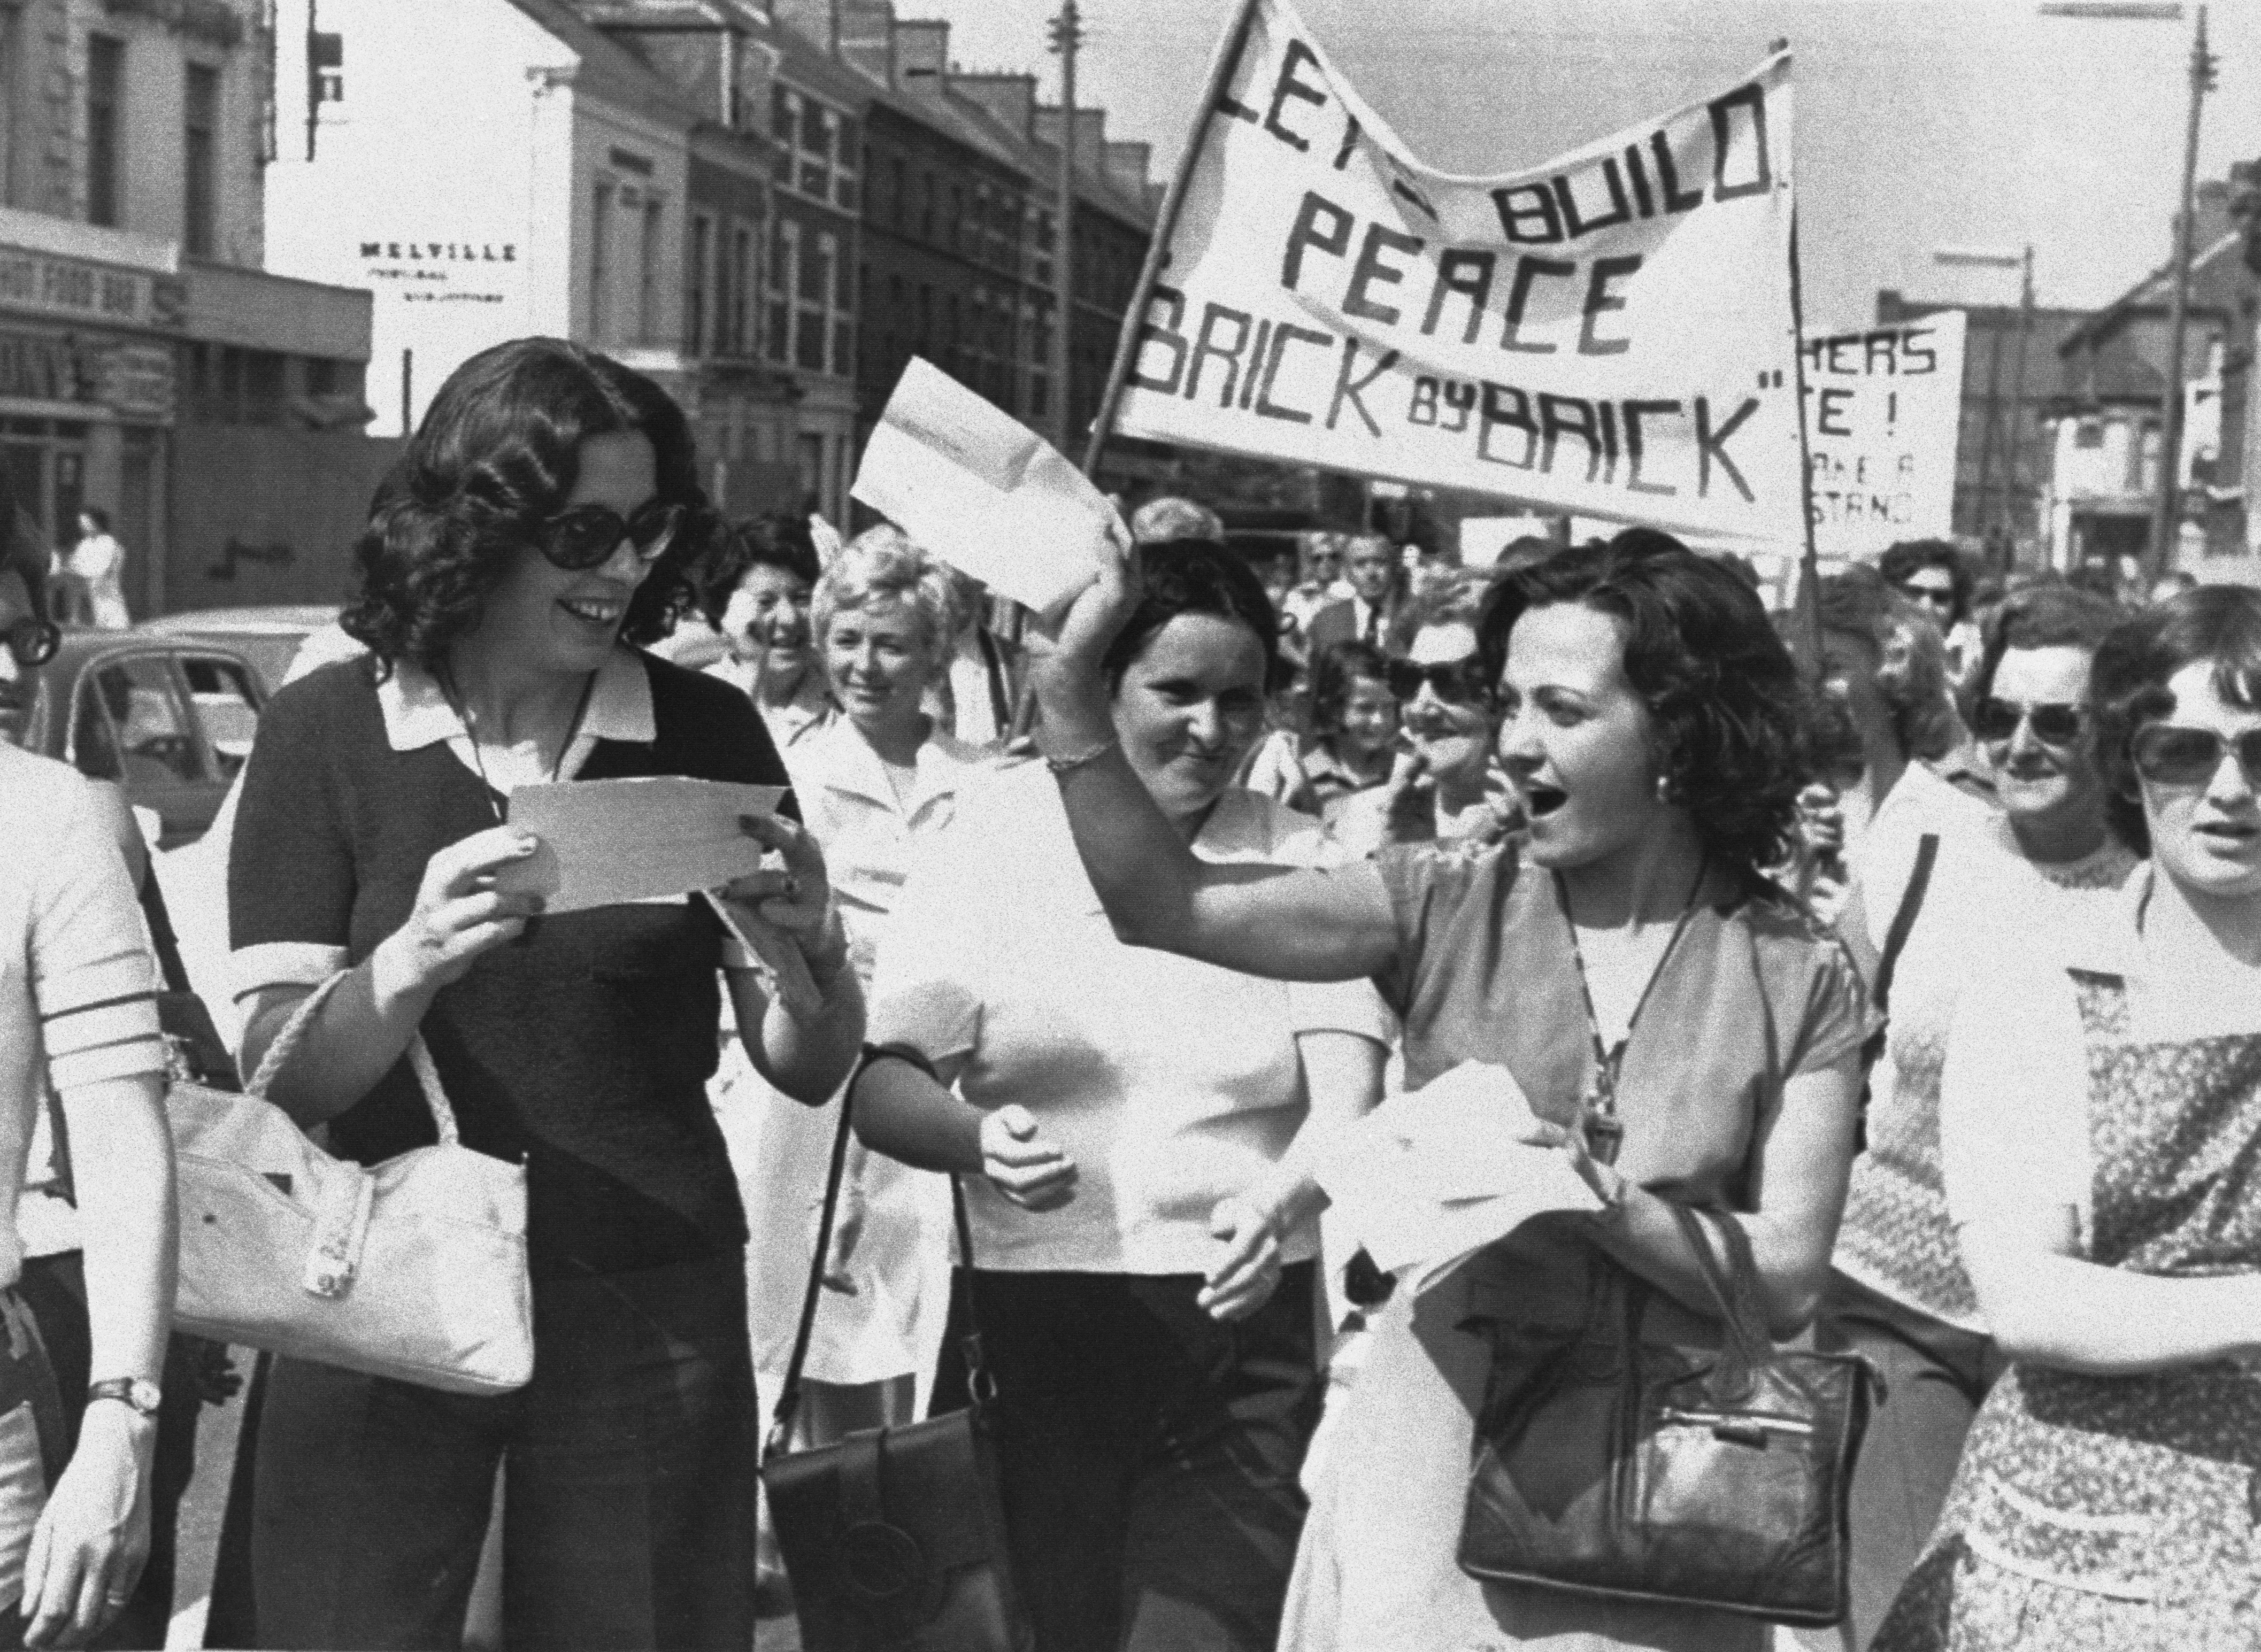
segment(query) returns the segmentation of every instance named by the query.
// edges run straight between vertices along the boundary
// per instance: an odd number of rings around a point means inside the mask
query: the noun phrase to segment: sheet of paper
[[[1040,613],[1053,611],[1094,576],[1114,512],[1109,502],[1061,454],[1016,420],[919,357],[907,366],[868,441],[851,495],[887,518],[934,555]]]
[[[508,819],[542,840],[537,854],[497,876],[499,890],[542,893],[549,913],[674,897],[722,885],[759,869],[764,847],[739,829],[740,816],[774,814],[786,789],[673,777],[650,777],[520,786],[510,797]]]
[[[1601,1202],[1558,1148],[1529,1146],[1518,1139],[1532,1117],[1521,1088],[1504,1067],[1469,1062],[1418,1090],[1391,1098],[1319,1155],[1315,1175],[1333,1202],[1330,1216],[1387,1271],[1396,1273],[1417,1294],[1434,1284],[1466,1257],[1542,1212],[1598,1209]]]

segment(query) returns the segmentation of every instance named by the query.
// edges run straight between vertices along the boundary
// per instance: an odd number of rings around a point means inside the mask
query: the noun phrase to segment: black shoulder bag
[[[1496,1341],[1490,1382],[1479,1415],[1458,1563],[1476,1579],[1660,1606],[1711,1609],[1797,1625],[1826,1627],[1841,1621],[1847,1606],[1849,1484],[1872,1398],[1869,1370],[1858,1357],[1776,1349],[1767,1334],[1748,1239],[1733,1216],[1713,1212],[1727,1255],[1723,1267],[1702,1217],[1677,1203],[1674,1212],[1700,1265],[1724,1329],[1718,1347],[1668,1341],[1649,1331],[1647,1309],[1659,1293],[1643,1278],[1604,1257],[1584,1327],[1555,1348],[1532,1349],[1528,1327],[1488,1321]]]
[[[973,1249],[963,1194],[954,1176],[951,1190],[962,1263],[968,1269],[967,1334],[963,1344],[973,1399],[968,1409],[904,1427],[851,1433],[838,1443],[789,1454],[783,1449],[798,1403],[847,1155],[854,1078],[850,1080],[842,1107],[798,1332],[764,1455],[763,1480],[808,1652],[1028,1652],[1034,1641],[1013,1586],[993,1442],[994,1383],[984,1362],[971,1281]],[[855,1076],[877,1059],[902,1059],[930,1073],[932,1069],[917,1052],[891,1046],[867,1048]]]

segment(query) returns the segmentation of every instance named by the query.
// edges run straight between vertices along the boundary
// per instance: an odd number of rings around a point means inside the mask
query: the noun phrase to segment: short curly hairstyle
[[[2064,647],[2083,649],[2092,657],[2105,638],[2125,617],[2122,610],[2098,596],[2060,582],[2029,586],[2005,598],[1982,626],[1982,654],[1970,689],[1974,704],[1990,695],[2000,662],[2009,651]]]
[[[1946,540],[1929,539],[1895,542],[1881,554],[1877,566],[1885,583],[1898,591],[1916,573],[1933,567],[1947,571],[1950,576],[1951,611],[1949,624],[1959,624],[1969,618],[1974,587],[1972,571],[1956,547]]]
[[[699,483],[693,438],[680,410],[652,380],[577,343],[539,337],[513,340],[475,354],[450,375],[375,497],[355,555],[360,587],[340,624],[387,669],[400,659],[430,670],[443,663],[449,646],[478,625],[486,601],[544,521],[559,512],[577,483],[580,444],[599,435],[640,431],[655,449],[657,500],[686,507],[683,526],[632,596],[620,635],[632,644],[651,643],[666,634],[696,599],[691,571],[708,562],[719,526]]]
[[[2133,737],[2143,726],[2172,716],[2176,700],[2167,683],[2178,671],[2193,663],[2211,663],[2213,686],[2224,701],[2244,709],[2261,709],[2261,590],[2234,585],[2203,585],[2125,618],[2105,639],[2092,666],[2091,697],[2095,708],[2099,765],[2107,787],[2107,820],[2115,833],[2138,855],[2149,855],[2151,844],[2130,750]]]
[[[836,616],[859,608],[875,597],[902,599],[915,616],[930,669],[946,658],[954,634],[958,600],[949,571],[893,524],[881,523],[855,537],[815,584],[810,607],[810,632],[821,654]]]
[[[1123,676],[1158,633],[1182,613],[1206,613],[1239,621],[1254,632],[1264,653],[1266,690],[1274,691],[1284,683],[1277,614],[1259,577],[1241,557],[1217,540],[1182,539],[1139,547],[1141,597],[1131,616],[1109,645],[1102,663],[1109,692],[1119,690]]]
[[[720,631],[732,596],[755,567],[772,567],[790,574],[813,590],[822,571],[808,518],[788,511],[746,518],[712,536],[708,554],[701,562],[687,570],[693,584],[697,608],[710,626]]]
[[[1323,651],[1312,669],[1311,711],[1314,731],[1327,735],[1339,731],[1342,715],[1356,683],[1361,681],[1387,684],[1387,659],[1381,649],[1354,639]]]
[[[1675,799],[1688,810],[1708,851],[1749,877],[1789,855],[1797,800],[1805,777],[1800,691],[1795,666],[1755,593],[1734,574],[1656,529],[1631,528],[1609,540],[1566,549],[1503,576],[1485,600],[1477,632],[1488,677],[1500,679],[1513,626],[1527,611],[1561,604],[1578,604],[1617,620],[1623,629],[1624,670],[1658,725],[1660,776]]]
[[[1401,656],[1409,651],[1415,638],[1425,628],[1461,623],[1474,628],[1479,623],[1490,580],[1482,571],[1456,568],[1439,570],[1433,577],[1421,584],[1400,607],[1389,626],[1387,640],[1391,652]]]
[[[1891,714],[1894,735],[1906,758],[1936,760],[1953,749],[1959,733],[1949,682],[1943,640],[1938,627],[1911,602],[1899,595],[1878,569],[1858,563],[1820,581],[1819,599],[1821,631],[1856,640],[1875,652],[1879,662],[1875,683]]]

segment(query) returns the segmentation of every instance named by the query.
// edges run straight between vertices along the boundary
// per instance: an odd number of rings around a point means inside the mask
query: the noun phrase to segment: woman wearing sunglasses
[[[1385,683],[1399,704],[1400,747],[1385,783],[1347,798],[1331,824],[1339,840],[1354,854],[1370,853],[1388,843],[1438,840],[1497,841],[1513,818],[1514,805],[1493,756],[1497,719],[1489,675],[1478,650],[1476,624],[1487,586],[1482,575],[1456,569],[1412,598],[1392,633],[1396,654],[1386,667]]]
[[[703,1085],[715,1066],[720,970],[755,1068],[785,1093],[821,1103],[846,1075],[862,1032],[862,999],[815,842],[789,819],[750,819],[746,829],[786,862],[720,892],[779,983],[776,998],[699,900],[616,905],[542,917],[538,897],[498,892],[493,877],[537,847],[504,820],[512,790],[538,783],[660,775],[782,785],[786,773],[745,696],[642,653],[691,600],[685,572],[712,532],[684,416],[652,382],[575,344],[534,338],[475,355],[442,385],[357,547],[361,590],[343,620],[370,656],[323,668],[279,692],[262,719],[233,831],[228,894],[248,1071],[316,985],[342,976],[273,1081],[269,1098],[348,1157],[375,1163],[433,1136],[406,1052],[420,1033],[470,1148],[526,1163],[536,1370],[528,1386],[506,1397],[467,1397],[277,1357],[261,1418],[252,1543],[261,1637],[288,1648],[457,1645],[499,1463],[507,1463],[503,1622],[512,1645],[732,1648],[750,1643],[756,1445],[740,1198]]]
[[[1876,965],[1896,928],[1902,935],[1890,984],[1890,1026],[1883,1058],[1871,1072],[1865,1152],[1855,1161],[1819,1337],[1824,1346],[1861,1354],[1884,1377],[1884,1392],[1857,1462],[1852,1499],[1852,1612],[1841,1632],[1811,1632],[1810,1646],[1865,1648],[1933,1529],[1971,1420],[2001,1366],[1958,1255],[1942,1187],[1939,1153],[1939,1088],[1948,1030],[1962,992],[2000,955],[2038,944],[2051,925],[2096,925],[2135,864],[2135,855],[2110,833],[2088,689],[2092,660],[2121,613],[2098,597],[2058,583],[2025,590],[1990,618],[1976,680],[1977,741],[2002,807],[1999,815],[1956,811],[1933,829],[1920,882],[1913,859],[1872,855],[1873,879],[1856,884],[1839,926],[1877,980]]]
[[[1874,1643],[1886,1652],[1940,1648],[2108,1648],[2121,1652],[2252,1646],[2261,1590],[2261,1191],[2253,1145],[2261,1133],[2261,593],[2220,585],[2193,591],[2121,623],[2098,650],[2091,689],[2112,829],[2147,855],[2107,916],[1986,962],[1962,998],[1949,1036],[1941,1103],[1945,1193],[1978,1309],[2010,1364],[1972,1425],[1944,1517]]]
[[[1403,1019],[1406,1084],[1416,1089],[1468,1060],[1505,1064],[1530,1099],[1529,1140],[1560,1148],[1605,1208],[1537,1218],[1418,1298],[1394,1293],[1315,1489],[1281,1644],[1303,1652],[1427,1652],[1467,1647],[1761,1648],[1772,1632],[1715,1613],[1596,1604],[1563,1592],[1479,1585],[1455,1565],[1475,1420],[1494,1358],[1494,1341],[1467,1321],[1512,1313],[1523,1331],[1501,1330],[1498,1358],[1521,1362],[1576,1334],[1595,1291],[1623,1288],[1626,1269],[1653,1284],[1676,1341],[1719,1335],[1673,1203],[1719,1205],[1742,1212],[1769,1323],[1784,1334],[1810,1319],[1821,1291],[1852,1148],[1865,1011],[1857,975],[1841,947],[1757,872],[1784,852],[1800,779],[1800,711],[1793,665],[1749,586],[1664,534],[1636,528],[1510,574],[1485,603],[1475,634],[1501,708],[1497,750],[1529,822],[1527,837],[1500,845],[1407,843],[1332,871],[1208,867],[1188,853],[1141,789],[1107,719],[1102,662],[1136,597],[1137,569],[1117,561],[1076,601],[1037,676],[1046,747],[1086,868],[1118,934],[1133,943],[1280,980],[1373,979]]]

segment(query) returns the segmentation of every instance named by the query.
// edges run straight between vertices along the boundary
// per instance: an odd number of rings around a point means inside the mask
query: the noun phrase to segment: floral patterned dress
[[[1876,1652],[2245,1652],[2261,1642],[2261,1375],[2224,1360],[2140,1376],[2095,1376],[2018,1364],[1994,1388],[1974,1426],[1941,1525],[1873,1644]],[[2086,1260],[2158,1277],[2211,1275],[2261,1268],[2261,1033],[2150,1043],[2131,1037],[2124,976],[2075,969],[2072,976],[2087,1054],[2091,1179]]]

